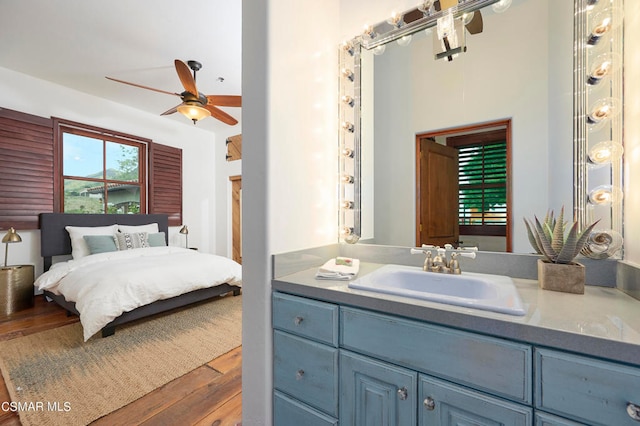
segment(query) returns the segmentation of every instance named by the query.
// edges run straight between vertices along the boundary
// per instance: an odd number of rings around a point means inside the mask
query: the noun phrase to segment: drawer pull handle
[[[632,419],[636,421],[640,421],[640,406],[637,405],[632,403],[628,403],[626,409],[628,414]]]
[[[301,380],[303,377],[305,373],[303,369],[299,369],[296,373],[296,380]]]
[[[303,322],[304,318],[300,316],[296,316],[294,319],[294,323],[295,325],[299,325]]]
[[[400,400],[406,400],[408,396],[408,391],[405,387],[401,387],[403,388],[398,389],[397,393]]]
[[[435,408],[435,402],[433,398],[429,397],[427,397],[423,402],[423,404],[428,411],[433,411]]]

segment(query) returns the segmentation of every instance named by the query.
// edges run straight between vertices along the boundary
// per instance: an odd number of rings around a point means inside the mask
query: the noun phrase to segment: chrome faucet
[[[475,251],[478,248],[470,248],[454,250],[452,246],[448,245],[444,248],[424,245],[420,249],[412,248],[410,252],[413,254],[419,254],[424,253],[426,256],[423,266],[423,270],[427,272],[454,274],[461,274],[461,270],[458,258],[460,256],[475,259],[476,255]],[[446,255],[447,250],[452,251],[450,258],[448,261]],[[432,249],[436,250],[436,256],[432,257]]]

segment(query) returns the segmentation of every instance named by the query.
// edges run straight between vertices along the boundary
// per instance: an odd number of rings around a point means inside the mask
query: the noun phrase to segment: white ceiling
[[[197,89],[206,95],[241,95],[241,0],[0,0],[0,66],[158,115],[180,103],[180,98],[109,81],[106,76],[180,94],[183,90],[174,67],[174,59],[197,60],[203,64],[202,70],[197,73]],[[196,124],[203,130],[228,132],[229,126],[210,117]],[[177,113],[164,118],[192,125],[191,121]],[[221,108],[240,121],[242,108]],[[240,132],[240,123],[232,127]]]

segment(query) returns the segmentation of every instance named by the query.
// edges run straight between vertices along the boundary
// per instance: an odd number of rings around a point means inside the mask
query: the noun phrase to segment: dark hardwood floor
[[[241,346],[165,385],[124,407],[92,423],[94,425],[190,425],[235,426],[241,423]],[[68,317],[63,309],[53,303],[46,302],[42,296],[36,296],[34,307],[14,314],[7,318],[0,320],[0,340],[7,340],[76,322],[79,320],[76,316]],[[0,410],[0,426],[13,425],[21,425],[18,415]],[[0,383],[0,402],[11,400],[2,377]]]

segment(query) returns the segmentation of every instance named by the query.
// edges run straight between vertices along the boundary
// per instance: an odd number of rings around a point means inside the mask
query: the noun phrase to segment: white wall
[[[636,41],[640,39],[640,1],[625,1],[625,26],[624,89],[625,111],[624,124],[625,172],[624,183],[625,195],[624,202],[625,206],[624,215],[624,259],[630,262],[640,266],[640,49]]]
[[[243,314],[243,425],[271,425],[272,377],[271,334],[271,254],[334,243],[337,239],[337,93],[338,0],[313,1],[309,0],[252,1],[250,7],[243,7]]]
[[[218,177],[215,172],[217,158],[220,154],[216,149],[221,143],[224,147],[224,138],[220,139],[210,132],[203,131],[192,125],[186,125],[167,118],[158,116],[57,85],[0,67],[0,107],[45,117],[57,117],[148,138],[158,143],[181,148],[183,156],[183,221],[190,226],[189,243],[203,251],[226,255],[226,247],[216,244],[216,219],[227,214],[225,210],[218,210],[216,181]],[[10,250],[10,263],[35,263],[37,273],[42,272],[39,242],[39,231],[19,231],[23,239],[23,244],[13,244]],[[184,241],[174,228],[170,233],[170,245],[183,245]],[[0,253],[4,255],[4,247]]]

